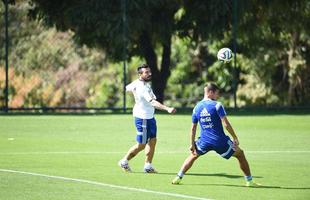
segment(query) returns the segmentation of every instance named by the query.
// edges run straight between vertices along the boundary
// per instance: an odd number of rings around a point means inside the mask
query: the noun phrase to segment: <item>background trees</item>
[[[33,16],[37,16],[45,21],[48,25],[55,26],[60,30],[65,31],[70,30],[75,33],[75,39],[81,44],[86,44],[90,47],[98,47],[104,50],[109,58],[114,61],[119,61],[124,59],[123,49],[127,48],[128,60],[133,56],[143,57],[152,69],[153,75],[153,88],[160,102],[164,99],[164,92],[170,72],[171,37],[175,31],[175,26],[174,15],[180,7],[180,1],[174,0],[145,1],[141,0],[131,1],[127,1],[125,6],[126,10],[122,9],[121,3],[126,1],[116,1],[112,2],[107,0],[98,1],[94,0],[90,1],[86,0],[82,1],[73,0],[69,1],[55,1],[33,0],[34,6],[31,12]],[[126,12],[126,29],[123,28],[123,13]]]
[[[310,68],[309,63],[310,41],[309,35],[310,11],[310,5],[309,1],[287,1],[279,3],[278,1],[251,1],[246,7],[247,9],[241,14],[239,30],[240,35],[239,40],[239,51],[250,60],[249,64],[254,73],[258,76],[259,81],[265,84],[266,90],[269,90],[267,96],[274,96],[278,103],[283,105],[305,105],[309,100],[309,91],[310,87],[309,82],[309,72]]]
[[[274,1],[237,1],[237,10],[234,10],[233,1],[221,0],[193,1],[179,0],[162,0],[156,1],[134,0],[129,1],[121,0],[111,2],[106,0],[99,1],[93,0],[89,1],[79,0],[61,1],[31,0],[29,4],[23,1],[16,1],[15,5],[10,5],[11,64],[16,73],[25,78],[31,77],[28,70],[34,70],[33,75],[41,70],[40,82],[30,95],[24,95],[29,99],[22,104],[41,104],[46,106],[59,105],[68,105],[61,102],[70,101],[79,106],[114,106],[121,105],[121,68],[118,62],[125,59],[129,62],[128,76],[130,80],[136,78],[135,69],[141,62],[146,62],[151,66],[153,73],[153,88],[160,101],[167,101],[178,106],[192,106],[200,97],[203,85],[207,81],[215,81],[222,87],[225,97],[232,97],[234,81],[238,85],[237,98],[238,106],[249,105],[307,105],[310,99],[309,32],[309,12],[310,4],[307,0],[282,2]],[[217,61],[215,56],[218,49],[224,46],[233,48],[232,33],[233,11],[238,18],[237,41],[237,69],[231,64],[223,65]],[[54,84],[60,78],[59,74],[63,73],[68,75],[69,70],[77,69],[68,77],[72,82],[63,82],[59,104],[52,104],[48,101],[42,101],[38,91],[55,91]],[[58,73],[55,79],[44,78],[43,72],[51,72]],[[84,80],[84,87],[71,90],[72,85],[79,84],[78,80]],[[81,98],[69,100],[71,96],[81,93]],[[225,104],[232,105],[232,98],[225,98]],[[11,88],[11,94],[18,94],[17,89]],[[0,88],[3,89],[2,74],[0,78]],[[3,34],[3,21],[1,21],[0,30]],[[4,43],[2,34],[0,43],[2,47]],[[0,9],[3,14],[3,4]],[[3,55],[3,48],[0,52]]]

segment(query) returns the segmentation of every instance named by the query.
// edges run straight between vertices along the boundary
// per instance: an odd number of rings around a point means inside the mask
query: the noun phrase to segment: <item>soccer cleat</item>
[[[144,172],[147,173],[159,173],[152,167],[148,168],[144,168]]]
[[[257,183],[253,181],[246,181],[246,187],[258,187],[263,186],[259,183]]]
[[[132,171],[128,163],[125,163],[125,164],[120,161],[119,160],[118,165],[126,172],[132,172]]]
[[[177,185],[181,183],[182,178],[178,176],[177,176],[172,180],[172,184]]]

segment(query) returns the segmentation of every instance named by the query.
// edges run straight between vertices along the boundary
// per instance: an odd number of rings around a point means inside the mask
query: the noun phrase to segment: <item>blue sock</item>
[[[245,176],[246,181],[252,181],[252,176]]]

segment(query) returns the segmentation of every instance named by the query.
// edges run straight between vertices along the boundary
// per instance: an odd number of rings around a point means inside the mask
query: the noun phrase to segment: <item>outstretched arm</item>
[[[152,98],[151,103],[156,109],[164,110],[168,112],[169,113],[175,113],[176,111],[176,109],[172,107],[164,106],[166,105],[162,104],[154,99],[153,100]]]
[[[226,130],[229,132],[233,139],[235,145],[239,145],[239,143],[237,135],[236,136],[235,132],[228,119],[225,115],[224,117],[221,118],[223,124]]]

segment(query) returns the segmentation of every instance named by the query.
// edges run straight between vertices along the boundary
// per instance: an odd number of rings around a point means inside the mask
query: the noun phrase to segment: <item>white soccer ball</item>
[[[233,56],[232,51],[228,48],[222,48],[218,51],[217,56],[218,60],[223,62],[226,63],[230,62],[232,60]]]

